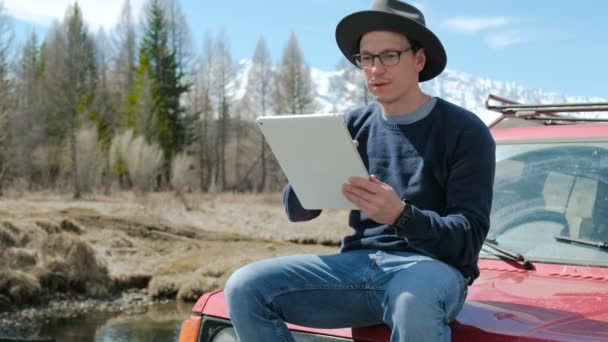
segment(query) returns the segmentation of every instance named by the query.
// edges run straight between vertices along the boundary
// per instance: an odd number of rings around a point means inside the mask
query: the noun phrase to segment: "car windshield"
[[[608,142],[586,142],[579,143],[507,144],[497,144],[497,159],[493,206],[491,217],[491,227],[488,237],[499,246],[523,255],[529,260],[581,265],[608,266],[608,250],[599,247],[554,238],[560,236],[592,241],[603,242],[608,241]],[[481,257],[491,257],[489,251],[482,251]]]

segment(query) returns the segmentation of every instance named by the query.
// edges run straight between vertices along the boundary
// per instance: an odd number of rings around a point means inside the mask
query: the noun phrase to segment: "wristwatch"
[[[394,223],[393,226],[396,230],[401,230],[406,228],[408,224],[412,217],[412,212],[410,203],[405,199],[401,199],[404,204],[404,209]]]

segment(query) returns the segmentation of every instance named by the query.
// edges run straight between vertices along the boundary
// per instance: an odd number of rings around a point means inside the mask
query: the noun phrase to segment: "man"
[[[346,115],[347,126],[371,175],[369,179],[353,178],[343,186],[343,194],[361,210],[350,211],[349,223],[355,232],[343,240],[341,253],[327,256],[299,255],[255,262],[235,272],[227,283],[225,295],[236,333],[241,341],[294,341],[284,322],[319,328],[357,327],[386,323],[392,330],[391,341],[449,341],[451,334],[449,324],[459,312],[465,299],[467,286],[480,274],[477,265],[479,251],[489,228],[495,161],[495,145],[487,127],[474,114],[446,101],[423,94],[418,83],[433,78],[442,72],[447,61],[441,41],[425,26],[423,14],[413,6],[394,0],[375,0],[371,10],[353,13],[339,23],[336,30],[338,46],[346,57],[362,69],[369,89],[377,102]],[[322,211],[304,209],[289,184],[284,191],[283,200],[290,221],[301,221],[316,218]]]

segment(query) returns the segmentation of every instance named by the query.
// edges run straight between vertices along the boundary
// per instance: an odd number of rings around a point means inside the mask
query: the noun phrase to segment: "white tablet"
[[[346,127],[343,115],[339,114],[313,114],[309,115],[294,115],[262,116],[256,120],[283,171],[305,209],[327,209],[331,208],[358,209],[342,195],[342,186],[351,176],[368,177],[368,173],[360,156],[353,145],[351,137]]]

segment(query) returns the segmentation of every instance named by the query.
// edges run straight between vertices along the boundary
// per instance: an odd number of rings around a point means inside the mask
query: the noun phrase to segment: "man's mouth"
[[[375,81],[370,83],[373,88],[381,88],[389,84],[391,82],[385,81]]]

